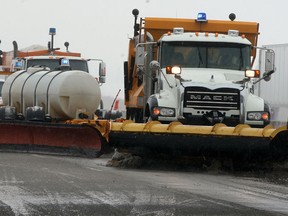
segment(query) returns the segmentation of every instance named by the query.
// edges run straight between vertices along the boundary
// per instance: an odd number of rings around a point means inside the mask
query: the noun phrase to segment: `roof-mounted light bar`
[[[184,32],[184,28],[178,27],[174,28],[173,29],[173,33],[176,34],[183,34]]]
[[[61,58],[60,61],[60,67],[70,67],[70,64],[69,59],[63,58]]]
[[[234,37],[238,37],[239,35],[239,31],[237,30],[228,30],[228,35]]]
[[[206,13],[202,12],[198,13],[196,21],[199,22],[207,22],[207,20]]]
[[[56,28],[49,28],[49,35],[56,35]]]

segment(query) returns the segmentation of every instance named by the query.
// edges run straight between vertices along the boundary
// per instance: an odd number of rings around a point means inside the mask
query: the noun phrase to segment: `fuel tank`
[[[9,76],[3,85],[2,92],[3,101],[5,105],[15,107],[17,113],[22,113],[24,117],[27,107],[40,107],[49,115],[54,119],[59,120],[65,120],[77,118],[80,113],[84,113],[91,119],[100,103],[101,95],[99,83],[93,76],[88,73],[82,71],[76,70],[52,71],[46,70],[42,68],[28,68],[28,71],[18,71]]]

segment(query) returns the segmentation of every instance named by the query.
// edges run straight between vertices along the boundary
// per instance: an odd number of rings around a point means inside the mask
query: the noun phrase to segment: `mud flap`
[[[13,150],[14,151],[37,152],[46,152],[58,154],[81,155],[89,157],[99,157],[103,152],[103,145],[105,145],[105,141],[99,131],[94,127],[84,124],[75,125],[69,124],[57,124],[38,122],[23,122],[19,121],[11,122],[4,122],[0,122],[0,150],[5,151]]]

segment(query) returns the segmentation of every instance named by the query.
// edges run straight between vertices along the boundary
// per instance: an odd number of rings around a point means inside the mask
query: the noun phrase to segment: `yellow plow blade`
[[[175,122],[168,124],[162,124],[158,121],[154,121],[146,123],[134,123],[131,121],[126,121],[122,123],[114,122],[111,123],[111,129],[109,135],[109,142],[113,147],[123,149],[137,150],[141,149],[156,153],[166,153],[174,155],[178,154],[192,156],[202,156],[238,158],[244,157],[248,159],[263,160],[268,158],[279,159],[285,159],[288,155],[288,132],[287,127],[283,127],[275,129],[270,126],[263,128],[252,128],[248,125],[241,124],[234,127],[229,127],[221,123],[213,126],[183,125],[179,122]]]

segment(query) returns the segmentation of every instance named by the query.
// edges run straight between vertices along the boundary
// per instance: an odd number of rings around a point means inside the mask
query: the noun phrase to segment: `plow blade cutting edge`
[[[9,150],[31,152],[49,152],[60,154],[58,153],[77,155],[84,155],[90,157],[97,157],[101,155],[103,150],[103,145],[105,141],[97,129],[85,124],[57,124],[38,122],[0,122],[0,150],[9,151]]]
[[[206,126],[184,125],[178,122],[174,122],[168,125],[155,121],[144,124],[136,124],[128,121],[123,123],[113,123],[109,135],[109,143],[115,147],[121,149],[140,150],[147,150],[151,153],[167,153],[173,155],[198,156],[241,159],[252,160],[265,160],[269,159],[276,160],[283,160],[287,158],[288,154],[288,131],[286,126],[274,130],[270,125],[263,128],[252,128],[247,125],[238,125],[235,127],[228,127],[223,124],[217,124],[213,126]]]

